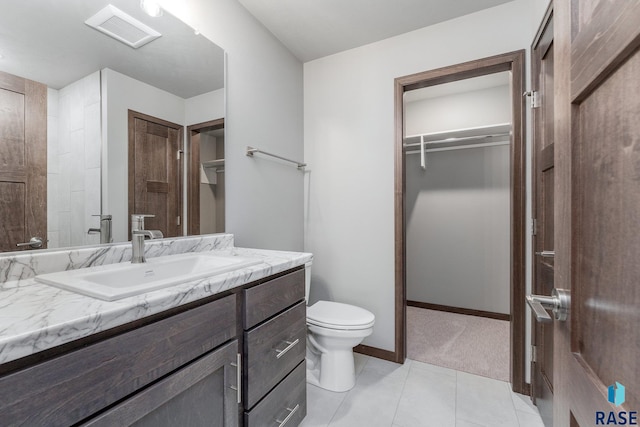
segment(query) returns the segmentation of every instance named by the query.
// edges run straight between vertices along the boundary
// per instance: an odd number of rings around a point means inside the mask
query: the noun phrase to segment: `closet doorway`
[[[396,79],[396,355],[401,362],[406,357],[511,382],[515,392],[526,393],[524,377],[525,204],[524,125],[523,112],[524,50]]]
[[[194,235],[220,233],[225,232],[225,167],[224,118],[187,126],[186,152],[188,153],[187,202],[187,235]]]

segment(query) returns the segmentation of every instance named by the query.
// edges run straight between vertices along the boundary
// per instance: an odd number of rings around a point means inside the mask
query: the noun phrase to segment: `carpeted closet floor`
[[[415,360],[508,382],[509,378],[510,352],[509,322],[501,320],[431,310],[407,306],[407,358]]]

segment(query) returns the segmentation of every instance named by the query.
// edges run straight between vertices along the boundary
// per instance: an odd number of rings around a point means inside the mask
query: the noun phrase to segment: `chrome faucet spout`
[[[136,230],[138,231],[134,231],[131,233],[137,235],[141,235],[146,239],[159,239],[163,238],[163,233],[159,230]]]
[[[144,253],[144,246],[145,238],[152,239],[159,239],[163,238],[163,233],[159,230],[144,230],[144,218],[149,217],[154,217],[154,215],[135,214],[131,216],[132,255],[131,263],[145,263],[146,259]]]

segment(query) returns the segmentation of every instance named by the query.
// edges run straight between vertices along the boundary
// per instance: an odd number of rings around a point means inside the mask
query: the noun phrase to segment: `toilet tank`
[[[310,287],[311,277],[311,268],[312,262],[310,261],[306,263],[305,264],[305,301],[308,305]]]

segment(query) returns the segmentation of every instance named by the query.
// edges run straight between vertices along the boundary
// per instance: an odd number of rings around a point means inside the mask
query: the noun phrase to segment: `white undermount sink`
[[[261,263],[258,259],[229,255],[213,255],[206,252],[185,254],[148,258],[146,263],[134,264],[128,262],[39,275],[34,278],[40,282],[85,295],[108,301],[112,301],[195,280],[228,272]]]

